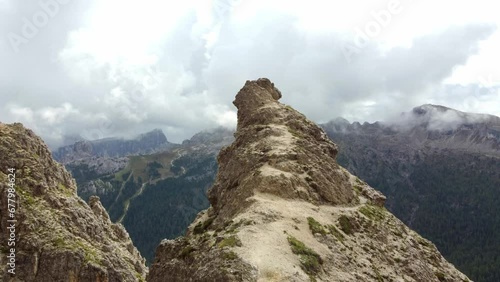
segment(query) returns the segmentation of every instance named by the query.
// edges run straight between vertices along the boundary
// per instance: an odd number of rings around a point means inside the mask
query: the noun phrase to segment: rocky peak
[[[451,111],[449,110],[455,111],[452,109],[444,106],[438,105],[429,104],[426,104],[419,106],[412,109],[412,112],[416,115],[425,115],[429,113],[430,112],[442,112]]]
[[[75,182],[62,165],[53,160],[50,151],[40,138],[17,122],[11,125],[0,124],[0,191],[3,196],[0,203],[1,221],[0,241],[5,242],[12,236],[7,227],[11,214],[7,213],[10,208],[6,193],[12,188],[9,184],[14,178],[15,190],[12,194],[16,202],[15,219],[15,244],[16,270],[14,275],[7,273],[6,252],[11,252],[2,245],[0,277],[5,281],[135,281],[144,280],[147,272],[144,260],[134,246],[123,226],[111,223],[107,214],[97,197],[91,198],[88,205],[77,196]]]
[[[367,123],[360,124],[356,122],[350,124],[344,121],[335,119],[321,126],[332,136],[350,138],[349,143],[365,143],[386,148],[390,151],[401,151],[404,155],[411,151],[431,148],[438,151],[443,150],[458,150],[498,156],[500,152],[500,118],[493,115],[463,112],[447,107],[429,104],[414,107],[411,111],[402,113],[397,119],[383,122]],[[350,144],[343,144],[345,149],[351,147]]]
[[[76,142],[72,145],[61,147],[54,151],[54,158],[64,164],[82,160],[87,161],[93,158],[100,158],[104,157],[109,158],[119,158],[134,155],[138,155],[163,151],[173,146],[173,144],[169,142],[163,132],[159,129],[155,129],[155,130],[142,134],[133,139],[113,138],[107,138],[89,141],[90,140],[84,140]]]
[[[412,126],[422,126],[429,130],[441,131],[456,130],[464,126],[483,125],[500,125],[500,118],[495,116],[486,114],[468,113],[439,105],[426,104],[413,108],[411,112],[402,114],[402,120],[395,123],[401,123]]]
[[[182,145],[186,147],[193,147],[197,148],[204,147],[210,148],[216,151],[220,150],[221,148],[230,144],[234,141],[234,130],[229,129],[224,127],[218,127],[211,129],[202,131],[197,133],[189,139],[182,142]]]
[[[256,193],[269,193],[288,199],[301,199],[316,204],[352,205],[357,203],[358,199],[355,195],[346,175],[335,162],[337,148],[320,128],[290,107],[280,103],[281,93],[268,79],[262,78],[255,81],[248,81],[236,96],[234,104],[238,109],[238,127],[233,144],[223,149],[218,158],[220,172],[213,187],[209,192],[209,198],[214,211],[218,216],[217,223],[221,223],[230,218],[250,204],[249,198]]]
[[[273,117],[269,116],[261,117],[260,121],[249,119],[258,117],[254,111],[257,111],[264,106],[270,107],[274,105],[279,105],[278,101],[282,96],[280,92],[269,79],[262,78],[255,81],[247,81],[243,87],[236,96],[235,101],[232,102],[238,108],[238,129],[248,124],[252,124],[266,122],[270,123],[274,121]]]
[[[151,131],[143,134],[141,134],[135,139],[140,142],[144,142],[151,146],[157,146],[168,142],[168,141],[165,135],[161,129],[155,129]]]
[[[215,183],[208,193],[211,207],[200,213],[188,230],[186,236],[173,240],[163,240],[158,249],[147,281],[437,281],[468,281],[466,277],[445,260],[432,243],[424,239],[407,227],[384,208],[385,197],[336,163],[337,148],[319,127],[290,107],[277,102],[282,95],[267,78],[254,81],[247,81],[233,102],[238,109],[238,126],[234,142],[218,154],[219,170]]]

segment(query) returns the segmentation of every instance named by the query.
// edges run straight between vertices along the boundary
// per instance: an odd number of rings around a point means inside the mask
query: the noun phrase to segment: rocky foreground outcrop
[[[293,109],[278,102],[282,95],[267,78],[247,82],[237,95],[234,103],[238,110],[238,127],[233,144],[221,151],[218,158],[219,170],[214,186],[209,190],[210,208],[200,213],[188,230],[186,236],[173,240],[163,240],[157,250],[156,257],[148,276],[148,281],[470,281],[445,260],[432,243],[411,230],[384,208],[385,197],[336,163],[337,148],[320,128]]]
[[[18,123],[13,125],[0,124],[0,184],[1,198],[0,202],[1,220],[0,242],[2,254],[0,260],[0,277],[2,281],[35,281],[39,282],[70,281],[144,281],[147,273],[145,262],[133,244],[123,226],[111,222],[108,215],[97,197],[92,197],[87,204],[77,196],[74,181],[68,172],[59,164],[52,159],[50,151],[40,138]],[[7,256],[15,255],[15,261]],[[16,264],[7,265],[12,261]]]

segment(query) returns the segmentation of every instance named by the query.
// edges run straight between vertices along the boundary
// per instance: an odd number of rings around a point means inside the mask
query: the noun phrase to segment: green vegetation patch
[[[364,185],[365,184],[362,180],[357,177],[356,176],[355,182],[356,180],[356,184],[357,183],[361,185]]]
[[[230,252],[224,252],[223,255],[224,260],[234,260],[238,259],[238,255],[234,252],[232,251],[228,251]]]
[[[208,218],[206,221],[198,223],[194,228],[193,231],[194,234],[201,234],[205,232],[209,226],[213,223],[214,219],[215,218]]]
[[[349,235],[353,233],[353,226],[349,218],[350,217],[344,216],[346,215],[341,215],[338,220],[341,229],[345,234]]]
[[[136,272],[135,276],[136,276],[137,281],[141,282],[145,282],[146,281],[142,275],[140,273]]]
[[[234,235],[228,237],[223,239],[218,245],[219,248],[228,247],[242,246],[242,244],[238,237]]]
[[[184,259],[190,256],[191,254],[195,249],[193,246],[187,245],[189,246],[187,246],[181,250],[180,254],[179,252],[179,257],[183,259]]]
[[[68,197],[72,197],[73,196],[73,192],[72,190],[61,183],[58,183],[58,190],[64,195]]]
[[[330,233],[331,234],[338,240],[342,242],[343,240],[344,242],[345,238],[343,234],[333,225],[326,225],[326,227]]]
[[[386,218],[386,213],[384,208],[372,205],[365,205],[360,208],[359,209],[360,212],[370,219],[376,221],[381,221]]]
[[[293,136],[297,138],[301,138],[303,136],[299,131],[294,129],[295,128],[288,127],[288,129],[289,133],[293,135]]]
[[[80,240],[81,239],[72,240],[58,236],[52,241],[53,245],[57,249],[63,249],[70,250],[74,252],[81,251],[83,252],[85,263],[92,263],[96,265],[102,265],[100,256],[98,254],[96,249],[92,246]]]
[[[320,233],[318,234],[326,235],[327,232],[326,231],[324,227],[317,221],[313,218],[312,217],[308,217],[307,219],[309,226],[310,229],[313,234]]]
[[[238,222],[231,225],[230,225],[233,221],[232,220],[227,223],[227,224],[231,226],[229,226],[227,230],[227,232],[232,233],[236,233],[238,228],[242,226],[246,226],[251,225],[256,223],[252,220],[248,219],[242,219],[238,221]]]
[[[30,193],[18,187],[17,192],[18,190],[18,195],[20,195],[20,198],[24,199],[25,203],[29,206],[31,206],[35,205],[37,201],[34,198]]]
[[[125,168],[115,174],[115,179],[119,181],[126,181],[130,175],[131,173],[130,169],[129,168]]]
[[[231,233],[235,233],[238,228],[243,224],[243,222],[241,219],[240,221],[236,223],[229,226],[227,230],[227,232]]]
[[[440,272],[435,272],[435,276],[437,277],[439,281],[446,281],[446,279],[444,273]]]
[[[174,176],[174,174],[170,171],[171,167],[171,161],[177,157],[177,153],[171,152],[164,152],[148,155],[134,156],[130,157],[128,166],[126,169],[127,172],[122,174],[122,180],[125,181],[128,177],[128,173],[132,173],[135,178],[141,177],[145,181],[161,178]]]
[[[361,187],[357,185],[355,185],[354,188],[354,190],[357,196],[360,196],[362,191]]]
[[[292,236],[288,236],[287,239],[291,247],[293,253],[299,256],[302,269],[309,275],[317,275],[321,270],[321,264],[323,264],[323,261],[319,254],[309,248],[302,242]]]

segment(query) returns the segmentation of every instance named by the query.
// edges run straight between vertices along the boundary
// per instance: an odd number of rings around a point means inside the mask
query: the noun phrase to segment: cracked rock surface
[[[1,193],[0,210],[2,252],[0,273],[1,281],[35,281],[39,282],[72,281],[144,281],[148,271],[144,260],[135,247],[123,226],[111,222],[98,197],[92,197],[87,204],[77,196],[75,182],[63,166],[53,160],[50,151],[39,137],[19,123],[9,125],[0,123],[0,189]],[[9,216],[7,199],[10,168],[15,168],[15,192],[17,204],[15,214],[16,224],[15,235],[16,272],[14,276],[7,272],[6,263],[6,255],[9,251],[4,243],[10,235],[7,228]]]

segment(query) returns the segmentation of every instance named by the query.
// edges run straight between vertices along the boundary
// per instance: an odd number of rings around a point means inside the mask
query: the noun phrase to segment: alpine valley
[[[154,130],[131,140],[113,138],[91,141],[81,140],[70,146],[61,147],[53,153],[56,160],[62,162],[78,183],[78,195],[86,201],[93,195],[97,195],[108,212],[112,221],[122,223],[129,233],[134,243],[143,255],[150,262],[160,241],[165,238],[174,238],[183,234],[198,212],[208,207],[206,192],[213,182],[217,171],[216,156],[220,149],[233,141],[233,131],[223,128],[219,128],[198,133],[181,144],[171,144],[161,130]]]

